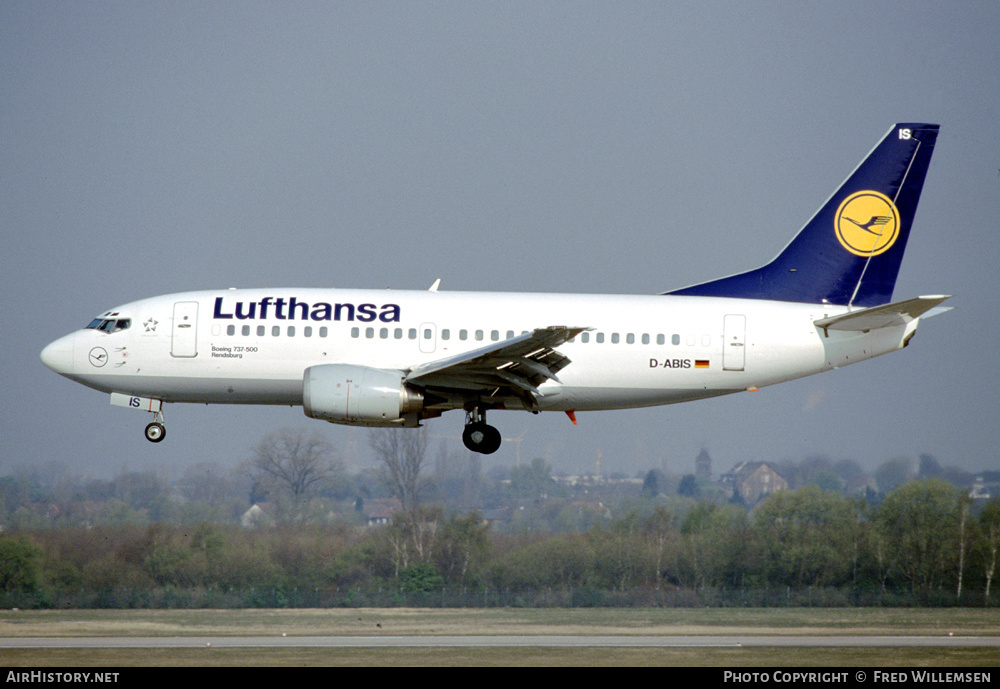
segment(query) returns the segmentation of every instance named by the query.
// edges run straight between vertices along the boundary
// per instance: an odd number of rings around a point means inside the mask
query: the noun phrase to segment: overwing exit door
[[[437,329],[435,323],[422,323],[418,334],[419,340],[419,350],[423,353],[432,353],[436,350]]]

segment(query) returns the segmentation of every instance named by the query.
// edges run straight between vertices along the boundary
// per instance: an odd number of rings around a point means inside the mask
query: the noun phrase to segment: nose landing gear
[[[145,438],[151,442],[158,443],[165,438],[165,427],[163,421],[162,400],[154,398],[144,397],[123,393],[111,392],[110,399],[112,405],[153,413],[154,417],[153,422],[147,425],[145,429]]]
[[[145,431],[145,438],[151,442],[156,443],[161,442],[165,437],[165,427],[163,423],[163,415],[161,411],[156,411],[154,414],[154,421],[146,426]]]
[[[496,428],[487,424],[485,420],[485,410],[478,407],[474,407],[466,411],[466,424],[462,436],[464,445],[471,451],[483,454],[492,454],[498,450],[502,442],[502,436]]]

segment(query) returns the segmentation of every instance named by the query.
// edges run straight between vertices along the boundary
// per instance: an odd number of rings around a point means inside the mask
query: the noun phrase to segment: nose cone
[[[47,345],[41,352],[40,357],[44,365],[51,370],[57,373],[66,374],[72,371],[74,350],[73,345],[74,337],[70,334]]]

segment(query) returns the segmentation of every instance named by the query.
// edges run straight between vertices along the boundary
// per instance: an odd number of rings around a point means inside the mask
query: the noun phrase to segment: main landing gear
[[[465,446],[471,451],[483,454],[492,454],[498,450],[502,442],[502,436],[496,428],[487,424],[485,420],[485,411],[477,406],[466,411],[466,424],[462,436]]]

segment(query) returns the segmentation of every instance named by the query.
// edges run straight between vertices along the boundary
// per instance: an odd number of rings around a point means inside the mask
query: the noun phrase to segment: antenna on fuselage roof
[[[437,278],[433,283],[428,290],[428,291],[433,292],[437,292],[440,284],[441,282],[441,278]]]

